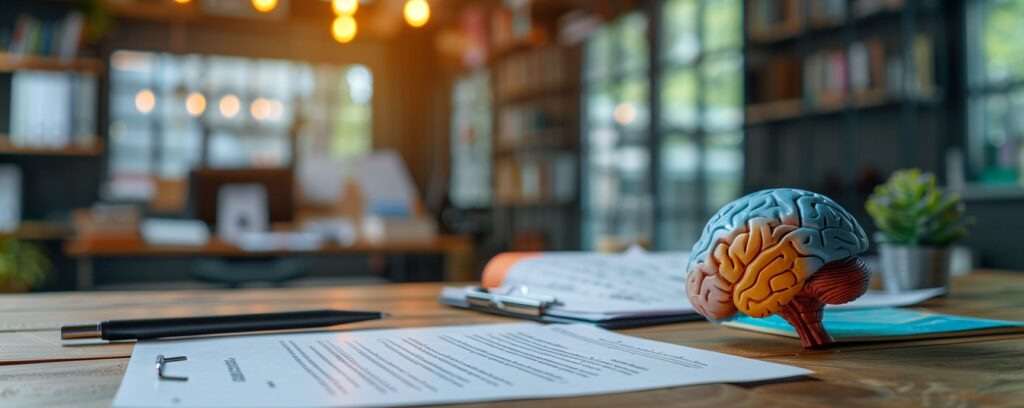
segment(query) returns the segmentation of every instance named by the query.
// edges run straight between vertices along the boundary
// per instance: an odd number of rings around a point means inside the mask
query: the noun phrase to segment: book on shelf
[[[802,7],[800,0],[747,0],[748,11],[747,15],[748,21],[748,36],[753,40],[760,42],[768,42],[796,34],[801,28],[802,15],[801,11]]]
[[[766,63],[751,67],[751,80],[753,84],[752,100],[755,104],[789,100],[799,99],[801,90],[799,65],[796,56],[789,53],[784,53],[770,57]]]
[[[810,8],[809,15],[809,19],[812,26],[817,27],[832,26],[841,24],[845,21],[847,12],[847,0],[815,0],[809,2]]]
[[[18,17],[12,29],[8,44],[4,47],[11,56],[25,55],[48,56],[67,59],[75,57],[78,51],[85,23],[83,15],[75,10],[59,20],[46,21],[24,13]]]
[[[88,146],[95,142],[96,126],[95,102],[97,97],[97,78],[91,74],[64,72],[26,71],[17,71],[11,75],[11,87],[9,121],[10,144],[17,147],[60,148],[73,145]]]
[[[934,52],[931,37],[926,34],[916,34],[912,41],[908,55],[888,51],[880,38],[854,42],[844,48],[828,49],[813,53],[805,58],[803,66],[803,95],[808,106],[828,108],[843,105],[848,96],[883,95],[903,99],[929,97],[935,93]],[[908,60],[913,64],[912,68],[905,65]]]
[[[576,190],[576,166],[575,155],[569,152],[547,152],[529,157],[510,157],[497,160],[495,170],[495,193],[498,202],[508,204],[561,203],[568,203],[574,198]]]
[[[22,177],[20,167],[10,164],[0,165],[0,233],[10,233],[18,230],[21,219],[21,189]]]

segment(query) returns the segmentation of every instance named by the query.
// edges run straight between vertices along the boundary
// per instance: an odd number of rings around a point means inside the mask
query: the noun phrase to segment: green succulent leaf
[[[886,183],[876,187],[866,204],[866,210],[889,243],[904,245],[917,245],[946,246],[964,237],[974,220],[966,216],[965,206],[957,195],[946,192],[937,185],[936,177],[930,173],[923,173],[918,169],[908,169],[895,172]]]

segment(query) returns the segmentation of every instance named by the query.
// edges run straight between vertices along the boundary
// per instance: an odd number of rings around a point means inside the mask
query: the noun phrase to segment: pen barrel
[[[336,325],[382,318],[382,314],[378,312],[359,312],[328,310],[315,310],[309,311],[238,315],[126,320],[107,321],[102,324],[103,339],[114,340],[148,339],[246,332],[328,327]]]

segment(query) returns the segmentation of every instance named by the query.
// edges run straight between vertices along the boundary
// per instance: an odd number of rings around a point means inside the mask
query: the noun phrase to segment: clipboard
[[[501,290],[490,290],[476,286],[446,287],[439,299],[440,303],[455,307],[499,315],[546,323],[575,324],[581,323],[594,325],[602,328],[614,330],[693,321],[702,321],[706,319],[695,312],[644,316],[624,316],[599,320],[579,319],[547,314],[550,307],[558,307],[559,303],[556,297],[532,292],[525,286],[515,286]]]

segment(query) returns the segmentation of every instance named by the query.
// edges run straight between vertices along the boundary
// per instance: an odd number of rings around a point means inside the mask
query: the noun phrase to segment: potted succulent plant
[[[916,169],[896,171],[885,183],[877,187],[867,201],[866,209],[879,231],[875,238],[879,243],[880,268],[885,289],[891,292],[922,288],[947,287],[948,283],[951,252],[948,246],[966,235],[967,231],[973,220],[965,215],[965,207],[959,197],[949,193],[937,186],[935,176]]]
[[[52,265],[42,250],[36,245],[24,242],[13,237],[0,235],[0,292],[24,292],[43,283],[49,275]]]

